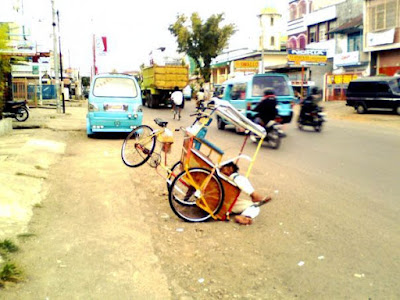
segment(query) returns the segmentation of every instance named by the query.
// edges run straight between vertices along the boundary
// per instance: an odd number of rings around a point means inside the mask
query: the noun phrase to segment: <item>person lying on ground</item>
[[[235,221],[240,224],[247,225],[252,224],[254,218],[259,214],[260,210],[259,206],[271,200],[272,198],[268,196],[263,196],[254,189],[248,178],[238,173],[239,169],[237,165],[233,162],[229,162],[229,163],[221,167],[220,171],[224,174],[232,179],[236,183],[240,190],[249,195],[251,200],[247,199],[239,198],[236,202],[232,209],[232,213],[239,215],[235,216]]]

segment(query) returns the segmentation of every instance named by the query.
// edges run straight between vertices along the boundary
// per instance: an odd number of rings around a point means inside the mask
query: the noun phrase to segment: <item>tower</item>
[[[281,43],[281,32],[282,28],[281,19],[282,15],[278,12],[276,8],[272,7],[268,7],[261,10],[261,14],[259,15],[260,21],[261,33],[259,45],[259,50],[271,50],[280,51]]]

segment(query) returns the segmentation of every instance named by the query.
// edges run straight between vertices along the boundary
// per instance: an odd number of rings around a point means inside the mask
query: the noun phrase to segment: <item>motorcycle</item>
[[[29,116],[29,107],[26,102],[27,101],[6,101],[5,106],[3,110],[3,117],[8,117],[15,118],[18,122],[23,122],[27,120]]]
[[[322,107],[315,107],[312,111],[308,112],[306,112],[302,115],[301,113],[298,119],[297,124],[299,129],[303,129],[303,126],[312,126],[316,132],[320,132],[322,130],[322,126],[325,121],[325,113],[323,113],[323,111]]]
[[[264,127],[266,131],[267,135],[264,139],[272,149],[277,149],[280,147],[281,142],[281,138],[285,136],[285,135],[281,129],[280,126],[281,119],[278,117],[274,120],[272,120],[267,123]],[[253,134],[250,135],[250,139],[254,142],[259,142],[260,138],[256,136]]]

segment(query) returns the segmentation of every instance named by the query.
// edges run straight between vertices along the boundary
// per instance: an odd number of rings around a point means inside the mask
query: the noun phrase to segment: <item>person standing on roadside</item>
[[[174,111],[174,120],[177,115],[178,115],[178,120],[182,119],[181,118],[181,111],[183,107],[183,95],[182,91],[180,91],[178,86],[174,86],[174,91],[171,95],[171,100],[173,101]]]

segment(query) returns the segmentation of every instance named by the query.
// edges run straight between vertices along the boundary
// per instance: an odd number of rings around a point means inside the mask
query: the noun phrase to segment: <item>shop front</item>
[[[363,75],[360,73],[345,73],[343,74],[327,74],[325,77],[325,101],[342,101],[346,100],[346,93],[348,85],[351,81]]]
[[[334,55],[333,61],[335,72],[326,74],[325,79],[325,101],[342,101],[346,100],[346,93],[348,85],[351,81],[366,74],[366,70],[368,65],[368,55],[359,51],[353,51]]]
[[[384,75],[392,76],[396,74],[400,73],[400,49],[392,49],[394,50],[390,50],[382,51],[378,52],[378,68],[379,74]]]

